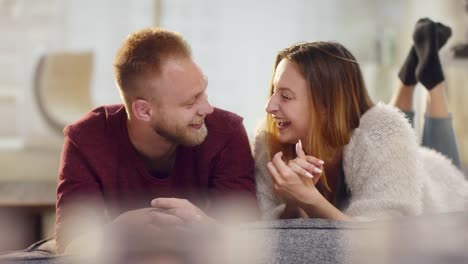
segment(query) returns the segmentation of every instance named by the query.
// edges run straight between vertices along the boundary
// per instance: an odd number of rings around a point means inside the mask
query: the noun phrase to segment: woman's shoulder
[[[418,140],[416,134],[409,121],[400,110],[392,106],[382,103],[378,103],[370,109],[362,116],[358,127],[353,131],[350,144],[356,143],[361,144],[364,142],[373,143],[380,145],[394,144],[396,141],[407,144],[418,144]]]
[[[258,128],[255,134],[254,141],[254,142],[252,147],[254,156],[256,162],[264,161],[268,159],[268,147],[266,142],[267,136],[267,132],[263,129]]]
[[[395,107],[381,102],[379,102],[374,106],[367,111],[361,118],[360,123],[358,129],[364,130],[376,133],[379,132],[385,132],[412,131],[411,124],[402,111]]]
[[[395,166],[403,166],[397,163],[405,160],[405,166],[413,167],[417,165],[415,161],[419,145],[417,137],[409,122],[401,111],[392,106],[381,103],[378,103],[364,114],[361,118],[359,126],[353,132],[350,141],[344,148],[343,159],[345,172],[350,179],[356,177],[355,180],[360,181],[371,176],[367,174],[379,174],[383,173],[382,168],[390,165]]]

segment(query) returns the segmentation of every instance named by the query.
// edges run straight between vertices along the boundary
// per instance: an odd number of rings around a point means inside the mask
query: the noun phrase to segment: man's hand
[[[184,222],[189,224],[202,222],[203,223],[213,223],[216,221],[209,217],[200,209],[187,200],[186,199],[172,198],[158,198],[151,201],[151,205],[160,212],[164,213],[175,218],[180,219]]]
[[[126,212],[117,217],[110,225],[117,228],[136,228],[134,227],[144,228],[159,229],[166,226],[178,226],[184,224],[184,220],[174,215],[169,214],[165,213],[160,210],[156,208],[145,208]]]

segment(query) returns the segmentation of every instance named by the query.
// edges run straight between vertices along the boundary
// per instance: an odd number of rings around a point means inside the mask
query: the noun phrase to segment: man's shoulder
[[[207,126],[210,132],[231,133],[237,130],[243,126],[243,118],[237,114],[220,108],[215,107],[213,113],[207,116],[205,120]]]
[[[125,118],[126,114],[124,106],[120,104],[115,105],[107,105],[98,107],[93,110],[89,112],[73,123],[67,126],[64,130],[64,135],[72,139],[83,138],[88,138],[94,140],[101,136],[106,136],[106,131],[110,131],[111,129]]]

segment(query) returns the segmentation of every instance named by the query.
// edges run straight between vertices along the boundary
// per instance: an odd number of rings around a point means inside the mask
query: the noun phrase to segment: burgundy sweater
[[[241,117],[230,112],[215,108],[214,112],[206,117],[205,122],[208,129],[208,135],[202,144],[194,147],[178,146],[173,169],[166,178],[160,179],[151,175],[138,155],[130,141],[126,125],[126,113],[123,105],[112,105],[97,108],[64,130],[65,137],[58,180],[55,235],[60,249],[68,244],[70,236],[66,235],[73,227],[76,214],[95,217],[104,222],[109,221],[126,211],[150,206],[150,200],[159,197],[174,197],[187,199],[203,210],[209,210],[211,205],[221,198],[233,194],[243,194],[255,200],[255,187],[253,175],[254,163],[247,135]]]

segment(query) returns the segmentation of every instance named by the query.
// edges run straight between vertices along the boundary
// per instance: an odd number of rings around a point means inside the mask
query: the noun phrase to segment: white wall
[[[244,117],[248,133],[252,137],[256,126],[263,117],[272,66],[277,51],[297,41],[334,40],[342,43],[354,53],[360,62],[372,97],[376,100],[388,101],[395,85],[397,71],[411,45],[411,34],[417,18],[427,16],[454,26],[454,36],[446,46],[450,46],[458,41],[467,39],[468,24],[462,0],[414,0],[410,1],[398,0],[328,0],[255,1],[245,0],[141,0],[137,1],[121,0],[14,0],[0,1],[0,27],[2,39],[0,43],[0,100],[1,118],[7,125],[0,126],[0,146],[3,135],[18,135],[30,144],[46,146],[53,145],[60,148],[61,136],[48,128],[39,114],[32,96],[32,75],[38,56],[44,52],[90,50],[94,52],[94,73],[91,90],[92,101],[97,105],[121,102],[113,81],[112,62],[116,51],[126,35],[137,29],[155,25],[157,20],[165,27],[180,32],[187,38],[193,49],[195,57],[209,78],[209,98],[214,105],[236,112]],[[424,98],[420,88],[419,97]],[[158,2],[162,10],[157,10]]]
[[[382,52],[377,47],[382,40],[378,30],[396,20],[390,16],[381,16],[381,10],[392,13],[396,5],[377,3],[371,0],[357,0],[352,2],[341,0],[295,0],[291,1],[207,0],[190,1],[180,0],[160,0],[161,25],[180,32],[186,37],[192,46],[196,59],[209,77],[209,96],[214,105],[236,112],[244,117],[248,133],[252,136],[257,125],[264,115],[264,108],[267,98],[267,88],[272,72],[272,65],[277,51],[297,41],[335,40],[343,43],[357,56],[366,72],[366,77],[373,87],[377,70],[381,63]],[[32,96],[32,75],[39,56],[46,52],[92,50],[95,55],[91,96],[95,105],[118,103],[120,98],[113,81],[112,62],[116,51],[126,35],[139,28],[153,26],[158,19],[156,15],[157,0],[130,1],[126,0],[62,0],[41,0],[35,1],[18,0],[9,2],[17,6],[17,21],[12,21],[12,26],[25,34],[17,38],[21,44],[17,57],[23,63],[17,69],[19,83],[15,90],[21,94],[15,103],[19,111],[12,111],[17,114],[18,132],[28,145],[39,146],[60,146],[61,140],[60,134],[50,130],[39,113]]]
[[[380,36],[378,35],[379,29],[398,20],[398,6],[399,1],[392,1],[393,5],[383,6],[375,1],[365,0],[352,1],[331,0],[327,1],[311,0],[277,1],[260,0],[256,1],[243,0],[231,1],[224,0],[219,1],[203,0],[195,1],[173,0],[164,0],[162,4],[161,26],[180,32],[187,38],[193,49],[196,59],[209,78],[209,98],[214,105],[236,112],[243,116],[248,132],[252,136],[257,125],[264,115],[264,108],[267,98],[268,83],[271,77],[274,58],[279,50],[299,41],[334,40],[341,42],[347,46],[373,75],[381,56],[377,48]],[[383,17],[379,12],[385,9],[389,15]]]
[[[90,50],[94,53],[93,78],[91,86],[91,100],[97,105],[121,102],[113,80],[112,64],[114,55],[126,35],[137,29],[154,25],[155,2],[151,0],[128,1],[124,0],[82,0],[78,1],[70,0],[59,0],[23,1],[11,1],[18,5],[18,19],[10,24],[13,29],[23,33],[17,39],[19,52],[16,56],[23,64],[17,69],[20,76],[18,84],[14,88],[19,95],[16,103],[18,119],[16,119],[18,127],[17,132],[24,141],[25,146],[31,148],[60,148],[62,139],[61,133],[51,130],[40,115],[32,94],[33,86],[33,74],[40,55],[49,52],[72,51],[86,51]]]
[[[153,0],[140,0],[136,1],[120,0],[79,0],[81,1],[68,0],[66,5],[65,16],[67,23],[65,34],[66,44],[64,48],[70,50],[82,50],[91,49],[95,54],[95,66],[92,95],[96,105],[120,102],[120,98],[113,80],[113,69],[112,64],[115,53],[125,37],[132,32],[143,27],[153,26],[155,8]]]

